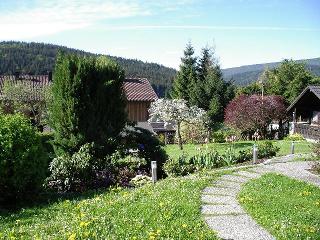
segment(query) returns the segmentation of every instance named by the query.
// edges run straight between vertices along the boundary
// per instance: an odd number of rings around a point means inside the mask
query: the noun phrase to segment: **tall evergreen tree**
[[[53,99],[50,109],[50,125],[54,129],[55,139],[55,146],[59,153],[73,153],[79,150],[82,145],[93,142],[96,147],[96,152],[99,156],[110,152],[111,142],[115,139],[124,126],[126,121],[125,104],[125,99],[123,95],[122,86],[124,78],[124,72],[117,64],[106,57],[86,57],[74,55],[60,54],[57,59],[53,79],[53,85],[52,89]]]
[[[219,64],[217,59],[215,58],[213,49],[208,47],[202,48],[202,53],[198,63],[197,72],[197,80],[195,89],[192,94],[193,97],[191,102],[201,108],[207,111],[210,119],[209,126],[210,128],[214,128],[217,123],[221,123],[223,121],[224,109],[227,104],[234,96],[234,87],[232,83],[223,81],[223,75]]]
[[[274,69],[270,70],[266,70],[264,74],[266,75],[266,85],[265,89],[267,94],[271,94],[280,95],[284,97],[288,105],[303,91],[303,89],[309,85],[316,84],[320,84],[319,79],[316,78],[311,72],[306,69],[306,65],[303,63],[296,62],[292,60],[284,60],[279,66]]]
[[[184,56],[185,57],[181,58],[181,63],[179,71],[176,76],[174,80],[171,95],[172,98],[181,99],[187,100],[189,103],[191,95],[190,93],[192,90],[194,88],[197,76],[196,73],[196,66],[197,60],[195,56],[194,58],[194,49],[191,44],[192,43],[188,43],[185,50],[184,51]]]

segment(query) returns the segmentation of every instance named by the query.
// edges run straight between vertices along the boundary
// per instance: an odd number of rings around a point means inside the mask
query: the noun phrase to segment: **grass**
[[[154,185],[150,184],[139,188],[129,190],[127,189],[115,188],[105,192],[96,193],[89,197],[66,200],[60,200],[51,204],[22,210],[14,213],[0,214],[0,239],[118,239],[216,239],[215,234],[207,226],[201,216],[200,209],[200,200],[201,190],[218,176],[214,174],[208,175],[191,178],[170,178],[160,181]]]
[[[257,222],[268,230],[272,235],[281,240],[290,239],[320,239],[320,188],[315,186],[280,175],[274,174],[265,174],[261,178],[248,182],[241,191],[238,196],[240,202],[244,207]]]
[[[253,147],[254,141],[240,141],[232,144],[228,143],[212,143],[208,144],[208,149],[204,143],[204,145],[188,144],[183,145],[183,151],[180,150],[177,144],[167,145],[165,146],[165,150],[169,156],[174,159],[177,159],[183,152],[190,156],[193,156],[199,153],[199,147],[201,151],[206,151],[207,149],[212,150],[218,151],[220,153],[224,153],[231,145],[238,153],[240,150],[244,150]],[[274,144],[280,148],[280,150],[276,156],[281,156],[286,155],[291,153],[291,141],[280,140],[278,141],[273,141]],[[308,142],[304,141],[300,141],[295,143],[295,153],[310,153],[311,151],[310,146],[312,145]]]

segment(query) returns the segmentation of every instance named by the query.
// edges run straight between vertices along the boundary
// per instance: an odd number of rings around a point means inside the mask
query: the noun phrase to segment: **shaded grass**
[[[187,144],[183,145],[183,152],[179,149],[178,145],[174,144],[170,145],[166,145],[164,148],[166,152],[171,158],[176,159],[183,153],[184,153],[190,156],[193,156],[201,152],[208,150],[214,150],[222,154],[231,147],[237,152],[250,148],[252,148],[255,142],[253,141],[240,141],[232,144],[228,143],[212,143],[208,144],[208,148],[204,143],[203,145],[199,144]],[[274,145],[279,147],[280,151],[278,152],[277,156],[287,155],[291,153],[291,141],[280,140],[276,141],[273,141]],[[311,151],[310,146],[312,145],[308,142],[304,141],[300,141],[295,143],[295,153],[310,153]],[[199,150],[200,147],[200,152]]]
[[[264,227],[273,235],[278,239],[320,239],[320,188],[303,182],[292,179],[282,175],[274,174],[267,174],[259,178],[248,182],[241,191],[238,196],[240,202],[255,220]]]
[[[215,235],[207,226],[201,216],[200,209],[201,204],[200,197],[202,189],[216,178],[217,174],[210,174],[189,178],[170,178],[160,181],[154,185],[147,185],[140,188],[128,190],[129,189],[114,188],[106,192],[101,192],[87,198],[68,200],[63,200],[44,206],[25,209],[18,212],[0,215],[0,239],[95,239],[216,239]]]

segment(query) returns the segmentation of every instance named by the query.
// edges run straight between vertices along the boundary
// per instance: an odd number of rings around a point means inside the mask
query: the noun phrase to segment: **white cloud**
[[[43,1],[39,0],[34,7],[24,5],[12,11],[1,11],[0,18],[0,40],[13,39],[30,38],[38,36],[46,35],[68,30],[83,28],[91,25],[100,20],[109,19],[123,18],[141,15],[148,15],[150,13],[135,1],[118,0],[116,1],[105,1],[101,0],[85,1],[68,0],[68,1],[61,0],[55,1]]]

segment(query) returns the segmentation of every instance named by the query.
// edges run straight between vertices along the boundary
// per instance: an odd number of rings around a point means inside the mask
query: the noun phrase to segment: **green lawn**
[[[248,182],[241,191],[238,197],[240,202],[255,220],[264,227],[274,236],[280,240],[293,239],[320,239],[320,189],[315,186],[280,175],[274,174],[267,174],[258,179]]]
[[[240,141],[233,144],[225,143],[212,143],[208,144],[208,149],[205,144],[203,145],[187,144],[183,145],[184,150],[180,150],[177,144],[166,145],[164,149],[171,158],[175,159],[184,152],[185,153],[190,156],[196,155],[199,151],[198,147],[202,151],[206,151],[207,149],[211,150],[215,150],[220,153],[224,153],[231,146],[237,151],[243,150],[248,148],[252,148],[254,143],[253,141]],[[273,141],[276,146],[280,147],[280,152],[279,150],[278,156],[286,155],[291,153],[291,141],[278,140],[280,141]],[[311,144],[305,141],[295,142],[295,153],[309,153]]]
[[[0,214],[0,239],[118,239],[216,239],[214,233],[208,228],[200,214],[200,198],[201,190],[218,176],[213,174],[190,179],[186,178],[170,178],[160,181],[155,185],[150,185],[135,189],[115,189],[80,199],[61,200],[45,206],[25,209],[15,213]]]

